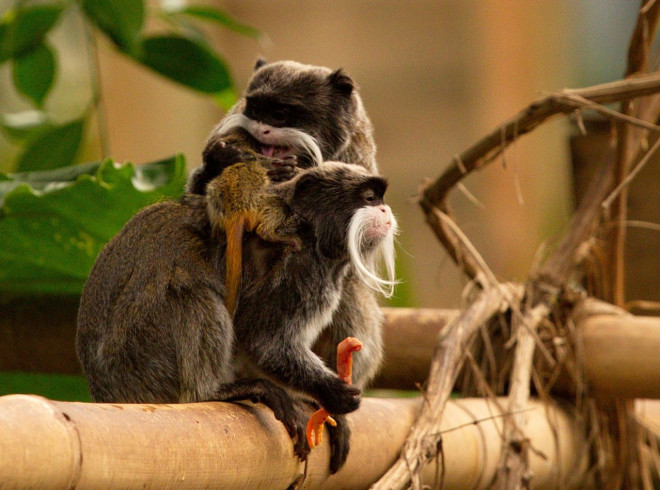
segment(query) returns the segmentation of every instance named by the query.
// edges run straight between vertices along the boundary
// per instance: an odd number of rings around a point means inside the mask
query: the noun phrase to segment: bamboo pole
[[[584,351],[584,365],[587,384],[594,393],[601,396],[624,398],[660,398],[660,370],[658,366],[658,354],[660,350],[660,318],[628,315],[599,314],[585,317],[578,323],[577,332]],[[386,363],[375,384],[379,388],[415,389],[415,383],[423,383],[428,375],[437,335],[448,322],[458,314],[457,310],[443,310],[385,309],[386,317],[385,329]]]
[[[9,395],[0,398],[0,478],[3,488],[39,489],[84,488],[257,488],[287,488],[301,477],[305,467],[293,456],[292,443],[283,427],[265,407],[249,404],[207,403],[171,405],[131,405],[58,402],[27,395]],[[321,447],[312,452],[303,488],[366,488],[384,473],[397,456],[419,409],[420,399],[384,399],[366,398],[360,410],[348,416],[352,428],[351,449],[347,463],[338,474],[329,477],[327,436]],[[445,489],[485,488],[493,478],[501,450],[502,419],[494,402],[478,399],[464,399],[449,402],[443,418],[442,453],[437,465],[428,463],[423,479],[432,485],[442,478]],[[537,488],[555,488],[576,470],[574,465],[582,459],[582,441],[574,421],[568,412],[554,405],[544,407],[540,402],[532,401],[527,412],[530,440],[536,451],[529,462]],[[553,421],[558,437],[558,449],[549,420]]]
[[[605,315],[592,317],[582,322],[579,333],[583,337],[585,378],[595,394],[601,394],[618,398],[660,398],[660,376],[659,361],[660,349],[660,319],[652,317],[625,316],[619,317]]]
[[[609,316],[603,315],[579,322],[578,327],[586,354],[584,361],[589,383],[601,394],[634,398],[660,398],[660,370],[653,369],[657,362],[657,355],[652,357],[654,352],[660,352],[660,318],[637,316]],[[459,314],[459,310],[423,308],[383,308],[385,315],[384,335],[385,353],[385,364],[374,384],[376,388],[416,390],[416,383],[422,384],[428,376],[437,336],[441,329]],[[22,347],[24,364],[18,364],[0,356],[0,370],[23,370],[39,372],[58,372],[73,373],[79,370],[74,355],[72,331],[70,327],[52,335],[40,328],[39,335],[28,335],[33,330],[27,329],[23,334],[39,344],[30,344]],[[17,347],[12,341],[1,343],[6,349]],[[26,354],[33,348],[42,354],[36,357]],[[49,359],[59,359],[63,362],[57,365],[49,364]]]

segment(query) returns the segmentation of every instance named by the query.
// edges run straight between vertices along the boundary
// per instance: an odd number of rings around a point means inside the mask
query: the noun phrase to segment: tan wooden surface
[[[60,489],[65,488],[250,488],[286,488],[304,472],[304,466],[293,456],[291,440],[267,408],[245,404],[209,403],[170,405],[131,405],[58,402],[27,395],[9,395],[0,398],[0,479],[4,488]],[[416,415],[420,399],[383,399],[367,398],[358,412],[349,416],[352,432],[352,449],[345,467],[336,475],[327,477],[328,454],[327,439],[310,457],[304,488],[366,488],[383,474],[396,457]],[[501,449],[501,418],[491,418],[475,424],[470,422],[498,414],[495,405],[475,398],[449,402],[443,423],[444,477],[445,488],[483,488],[493,476]],[[558,407],[549,407],[548,413],[537,401],[526,414],[533,447],[547,456],[547,460],[534,455],[531,464],[539,488],[555,488],[559,475],[571,475],[573,462],[580,460],[580,442],[570,416]],[[560,448],[558,454],[546,414],[558,424]],[[432,484],[436,468],[441,476],[443,471],[432,462],[426,466],[426,479]]]

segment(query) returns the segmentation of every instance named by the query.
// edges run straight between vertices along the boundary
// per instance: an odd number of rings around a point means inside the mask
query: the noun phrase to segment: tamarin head
[[[336,162],[325,162],[322,166],[309,169],[295,178],[287,200],[293,212],[313,227],[321,253],[330,256],[346,256],[352,263],[358,278],[373,289],[390,297],[396,284],[394,262],[394,237],[397,231],[397,222],[390,208],[384,201],[384,194],[387,188],[387,182],[384,178],[371,175],[364,169],[355,165]]]
[[[354,128],[354,118],[359,102],[353,80],[340,69],[333,71],[328,68],[302,64],[292,61],[282,61],[271,63],[259,59],[242,100],[213,132],[211,138],[224,135],[237,126],[244,127],[261,145],[261,151],[264,155],[280,158],[294,154],[299,157],[299,166],[304,168],[331,159],[349,144]]]

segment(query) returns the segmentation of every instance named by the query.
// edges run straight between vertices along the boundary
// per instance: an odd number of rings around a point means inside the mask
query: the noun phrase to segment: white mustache
[[[357,277],[369,287],[389,298],[393,296],[394,288],[398,282],[395,277],[395,260],[394,237],[398,229],[396,221],[388,206],[388,219],[390,223],[389,228],[385,234],[376,238],[367,236],[373,229],[377,221],[382,219],[382,212],[375,208],[363,207],[355,212],[350,222],[348,230],[348,247],[349,255]],[[384,269],[383,276],[378,272]]]
[[[258,123],[241,113],[226,116],[222,122],[213,130],[215,134],[221,136],[239,127],[247,131],[258,141],[263,144],[274,144],[278,146],[288,146],[296,148],[309,155],[315,165],[320,165],[323,160],[320,148],[315,138],[304,132],[298,129],[290,127],[277,127],[271,126],[272,130],[272,134],[268,141],[264,141],[263,137],[256,131],[255,127]]]

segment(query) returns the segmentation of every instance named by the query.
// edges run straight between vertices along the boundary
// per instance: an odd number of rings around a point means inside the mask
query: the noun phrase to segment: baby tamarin
[[[304,168],[326,160],[336,160],[361,166],[372,174],[378,173],[375,157],[376,148],[372,133],[372,125],[365,111],[355,82],[344,71],[286,61],[269,63],[259,59],[243,96],[214,130],[210,136],[203,154],[203,164],[192,174],[188,184],[188,192],[204,195],[207,183],[235,161],[226,159],[221,142],[224,136],[238,126],[247,130],[258,143],[263,154],[279,158],[296,154],[298,166]],[[382,362],[382,314],[373,290],[369,288],[351,271],[346,279],[339,305],[334,313],[331,328],[326,329],[314,348],[334,368],[336,345],[346,337],[358,337],[365,345],[354,365],[353,382],[363,388],[376,374]],[[331,212],[319,197],[317,205]]]
[[[242,270],[242,244],[244,231],[253,231],[263,240],[290,245],[295,250],[300,249],[300,240],[295,234],[295,227],[279,199],[265,191],[271,185],[271,177],[278,176],[276,180],[282,180],[283,176],[290,178],[294,174],[295,156],[287,156],[286,160],[274,160],[252,150],[249,135],[241,128],[237,128],[222,139],[220,144],[227,146],[223,150],[237,153],[234,157],[238,162],[231,165],[209,183],[206,190],[209,216],[213,228],[220,229],[225,233],[226,239],[225,268],[226,305],[230,315],[234,316]]]
[[[314,399],[337,418],[359,407],[360,388],[344,383],[311,350],[312,344],[333,318],[341,300],[349,269],[368,287],[377,289],[393,281],[393,234],[397,225],[383,198],[387,182],[354,165],[327,163],[302,172],[287,182],[271,185],[267,191],[297,219],[296,233],[300,240],[300,251],[251,236],[246,242],[243,282],[234,322],[224,305],[222,235],[215,232],[208,211],[208,201],[215,197],[188,195],[177,201],[160,202],[141,211],[109,242],[98,257],[82,293],[78,317],[76,348],[94,400],[101,402],[168,403],[213,400],[223,401],[250,399],[267,404],[295,440],[295,454],[304,459],[309,451],[304,434],[306,417],[296,399],[288,396],[281,387]],[[336,471],[347,457],[347,441],[333,449],[331,471]],[[376,271],[376,254],[381,254],[389,275],[383,280]],[[244,378],[235,380],[235,365],[240,362]],[[257,373],[262,379],[250,378]]]

